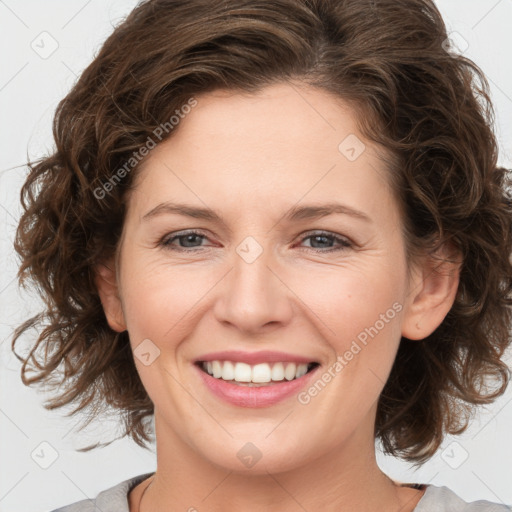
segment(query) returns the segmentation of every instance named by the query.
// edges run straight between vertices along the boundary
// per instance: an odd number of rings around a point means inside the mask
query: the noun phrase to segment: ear
[[[462,264],[462,254],[451,244],[446,243],[433,254],[425,255],[419,264],[416,264],[411,276],[402,326],[402,336],[412,340],[424,339],[435,331],[442,322],[452,307],[457,293],[460,275],[460,268]]]
[[[109,262],[100,263],[95,266],[95,275],[94,279],[107,320],[110,327],[117,332],[122,332],[127,329],[124,317],[116,279],[115,264],[112,258]]]

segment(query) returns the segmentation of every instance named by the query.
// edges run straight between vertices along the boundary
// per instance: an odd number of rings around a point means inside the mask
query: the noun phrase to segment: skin
[[[424,492],[399,486],[379,470],[375,459],[374,426],[378,398],[389,375],[402,335],[412,340],[425,338],[441,323],[453,303],[458,283],[458,266],[447,262],[442,265],[426,257],[413,264],[407,259],[398,204],[388,184],[386,165],[375,147],[358,132],[355,113],[345,103],[327,93],[304,85],[283,83],[268,87],[253,95],[220,90],[197,97],[198,105],[183,119],[173,136],[153,149],[140,167],[130,196],[118,259],[98,266],[96,282],[110,327],[118,331],[128,330],[133,350],[147,338],[161,351],[158,357],[147,367],[135,356],[138,373],[154,404],[157,447],[157,472],[141,503],[141,512],[170,510],[247,511],[412,511]],[[296,396],[269,407],[254,409],[238,407],[219,400],[202,383],[192,362],[202,354],[220,350],[277,350],[303,355],[320,362],[319,377],[347,351],[359,333],[372,325],[397,302],[402,308],[308,405],[299,403]],[[284,212],[296,205],[318,205],[335,201],[364,213],[369,221],[346,214],[334,214],[321,218],[286,221]],[[216,210],[226,224],[166,212],[143,220],[145,214],[168,200]],[[204,235],[189,242],[189,253],[161,245],[177,232],[194,228]],[[355,134],[367,147],[355,161],[349,161],[337,148],[348,134]],[[249,235],[262,247],[262,254],[249,265],[235,249]],[[246,468],[235,454],[249,441],[258,448],[262,458],[251,468]],[[330,232],[349,242],[349,247],[331,239],[306,238],[311,230]],[[130,511],[134,512],[148,479],[130,493]],[[187,238],[173,239],[171,247],[186,249]]]

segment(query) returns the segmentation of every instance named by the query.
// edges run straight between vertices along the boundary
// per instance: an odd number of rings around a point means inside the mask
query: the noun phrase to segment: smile
[[[200,362],[201,369],[216,379],[220,379],[235,384],[249,386],[262,386],[262,385],[298,379],[316,367],[318,363],[305,363],[297,364],[293,362],[284,362],[262,363],[251,365],[246,363],[229,361],[214,360]]]
[[[289,361],[285,354],[271,353],[246,354],[230,352],[225,354],[217,353],[214,359],[212,355],[195,361],[194,367],[203,386],[218,399],[225,403],[238,407],[253,408],[270,407],[288,399],[296,398],[299,392],[304,388],[308,386],[320,368],[320,364],[316,362],[309,362],[306,358],[294,356],[295,362]],[[232,361],[236,358],[242,358],[246,361]],[[265,354],[267,358],[266,362],[262,359]]]

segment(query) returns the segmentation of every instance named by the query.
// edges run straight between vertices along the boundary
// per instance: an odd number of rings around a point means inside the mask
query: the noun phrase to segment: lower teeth
[[[278,384],[286,381],[282,381],[276,382],[277,381],[272,381],[265,383],[258,383],[248,382],[250,383],[238,382],[233,380],[231,381],[225,381],[223,382],[227,382],[241,386],[252,387],[257,387],[273,385]]]

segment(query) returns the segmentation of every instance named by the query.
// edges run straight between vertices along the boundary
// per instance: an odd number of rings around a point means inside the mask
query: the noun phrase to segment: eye
[[[190,230],[185,232],[174,234],[161,242],[161,245],[166,248],[173,250],[182,251],[187,251],[194,248],[202,247],[201,242],[208,238],[203,234],[197,231]],[[180,245],[172,244],[177,240]]]
[[[314,232],[307,234],[301,240],[303,241],[310,240],[311,244],[310,247],[317,252],[331,252],[345,250],[348,248],[352,247],[352,243],[347,239],[333,233],[321,231],[322,232]],[[338,244],[337,246],[332,246],[333,243]]]
[[[311,245],[308,247],[317,252],[322,252],[320,253],[339,251],[352,247],[352,243],[348,239],[333,233],[321,231],[307,233],[301,240],[303,242],[309,240]],[[175,233],[160,242],[160,245],[167,249],[172,250],[188,252],[194,251],[194,249],[203,248],[207,247],[202,244],[208,237],[199,231],[189,230],[188,231]]]

